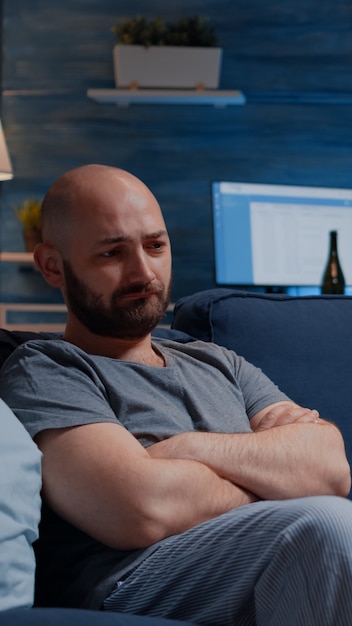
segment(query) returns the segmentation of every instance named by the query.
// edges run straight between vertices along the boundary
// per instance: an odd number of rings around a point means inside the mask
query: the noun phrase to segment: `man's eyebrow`
[[[129,236],[124,236],[120,236],[112,237],[107,237],[101,240],[97,243],[97,247],[122,243],[131,241],[134,239]],[[144,235],[142,240],[157,239],[163,237],[168,236],[166,230],[160,230]]]
[[[117,236],[115,237],[107,237],[102,239],[98,241],[96,247],[97,247],[116,244],[121,243],[128,241],[129,241],[133,238],[129,237],[123,236]]]
[[[149,234],[147,234],[142,238],[145,239],[157,239],[165,236],[167,237],[168,235],[166,230],[160,230]]]

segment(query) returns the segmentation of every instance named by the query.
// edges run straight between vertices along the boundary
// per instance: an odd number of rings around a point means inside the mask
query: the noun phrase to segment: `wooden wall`
[[[23,250],[21,230],[13,211],[13,205],[28,196],[42,197],[50,183],[65,170],[88,162],[101,162],[126,168],[144,180],[160,201],[172,239],[174,258],[174,299],[197,290],[213,287],[211,222],[209,182],[214,179],[352,187],[352,3],[347,0],[185,0],[162,1],[115,0],[3,0],[3,120],[16,178],[3,184],[1,215],[1,250]],[[111,49],[115,42],[111,27],[119,18],[142,13],[151,18],[160,15],[169,20],[196,13],[207,16],[215,27],[224,50],[221,83],[223,89],[241,89],[247,97],[247,105],[222,109],[200,106],[135,105],[127,108],[98,104],[87,98],[86,89],[114,87]],[[38,275],[13,269],[11,277],[3,276],[1,291],[3,299],[49,300],[55,297]]]

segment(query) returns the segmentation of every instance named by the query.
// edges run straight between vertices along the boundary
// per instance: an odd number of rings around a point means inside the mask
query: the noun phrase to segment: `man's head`
[[[67,172],[52,185],[44,199],[42,207],[43,243],[38,245],[34,254],[36,263],[50,285],[61,288],[69,311],[68,323],[79,325],[95,335],[127,339],[143,337],[153,329],[163,316],[169,301],[171,276],[171,255],[169,239],[158,202],[150,191],[139,179],[120,169],[99,165],[87,165]]]

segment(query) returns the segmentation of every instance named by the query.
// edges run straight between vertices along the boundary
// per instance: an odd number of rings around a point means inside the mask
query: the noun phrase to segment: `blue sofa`
[[[197,338],[218,343],[236,351],[261,368],[295,401],[305,406],[318,409],[321,415],[334,421],[342,431],[345,440],[347,455],[352,464],[352,412],[350,391],[352,375],[352,297],[338,296],[293,297],[284,295],[262,294],[226,289],[212,289],[183,298],[176,303],[171,331],[156,329],[155,334],[167,336],[183,341],[188,341]],[[142,617],[64,609],[18,609],[0,612],[0,618],[2,626],[41,626],[62,626],[75,620],[78,625],[97,626],[163,626],[181,623],[171,621],[150,619]],[[0,366],[18,344],[38,336],[36,333],[12,332],[0,330]],[[51,334],[41,333],[42,337],[50,338]]]

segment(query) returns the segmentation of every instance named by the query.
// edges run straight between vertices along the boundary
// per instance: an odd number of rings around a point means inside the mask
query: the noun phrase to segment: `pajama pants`
[[[316,496],[282,501],[263,501],[240,507],[178,535],[166,539],[157,546],[155,551],[119,581],[103,604],[105,610],[116,611],[186,620],[199,625],[218,626],[350,626],[352,622],[352,501],[332,496]]]

